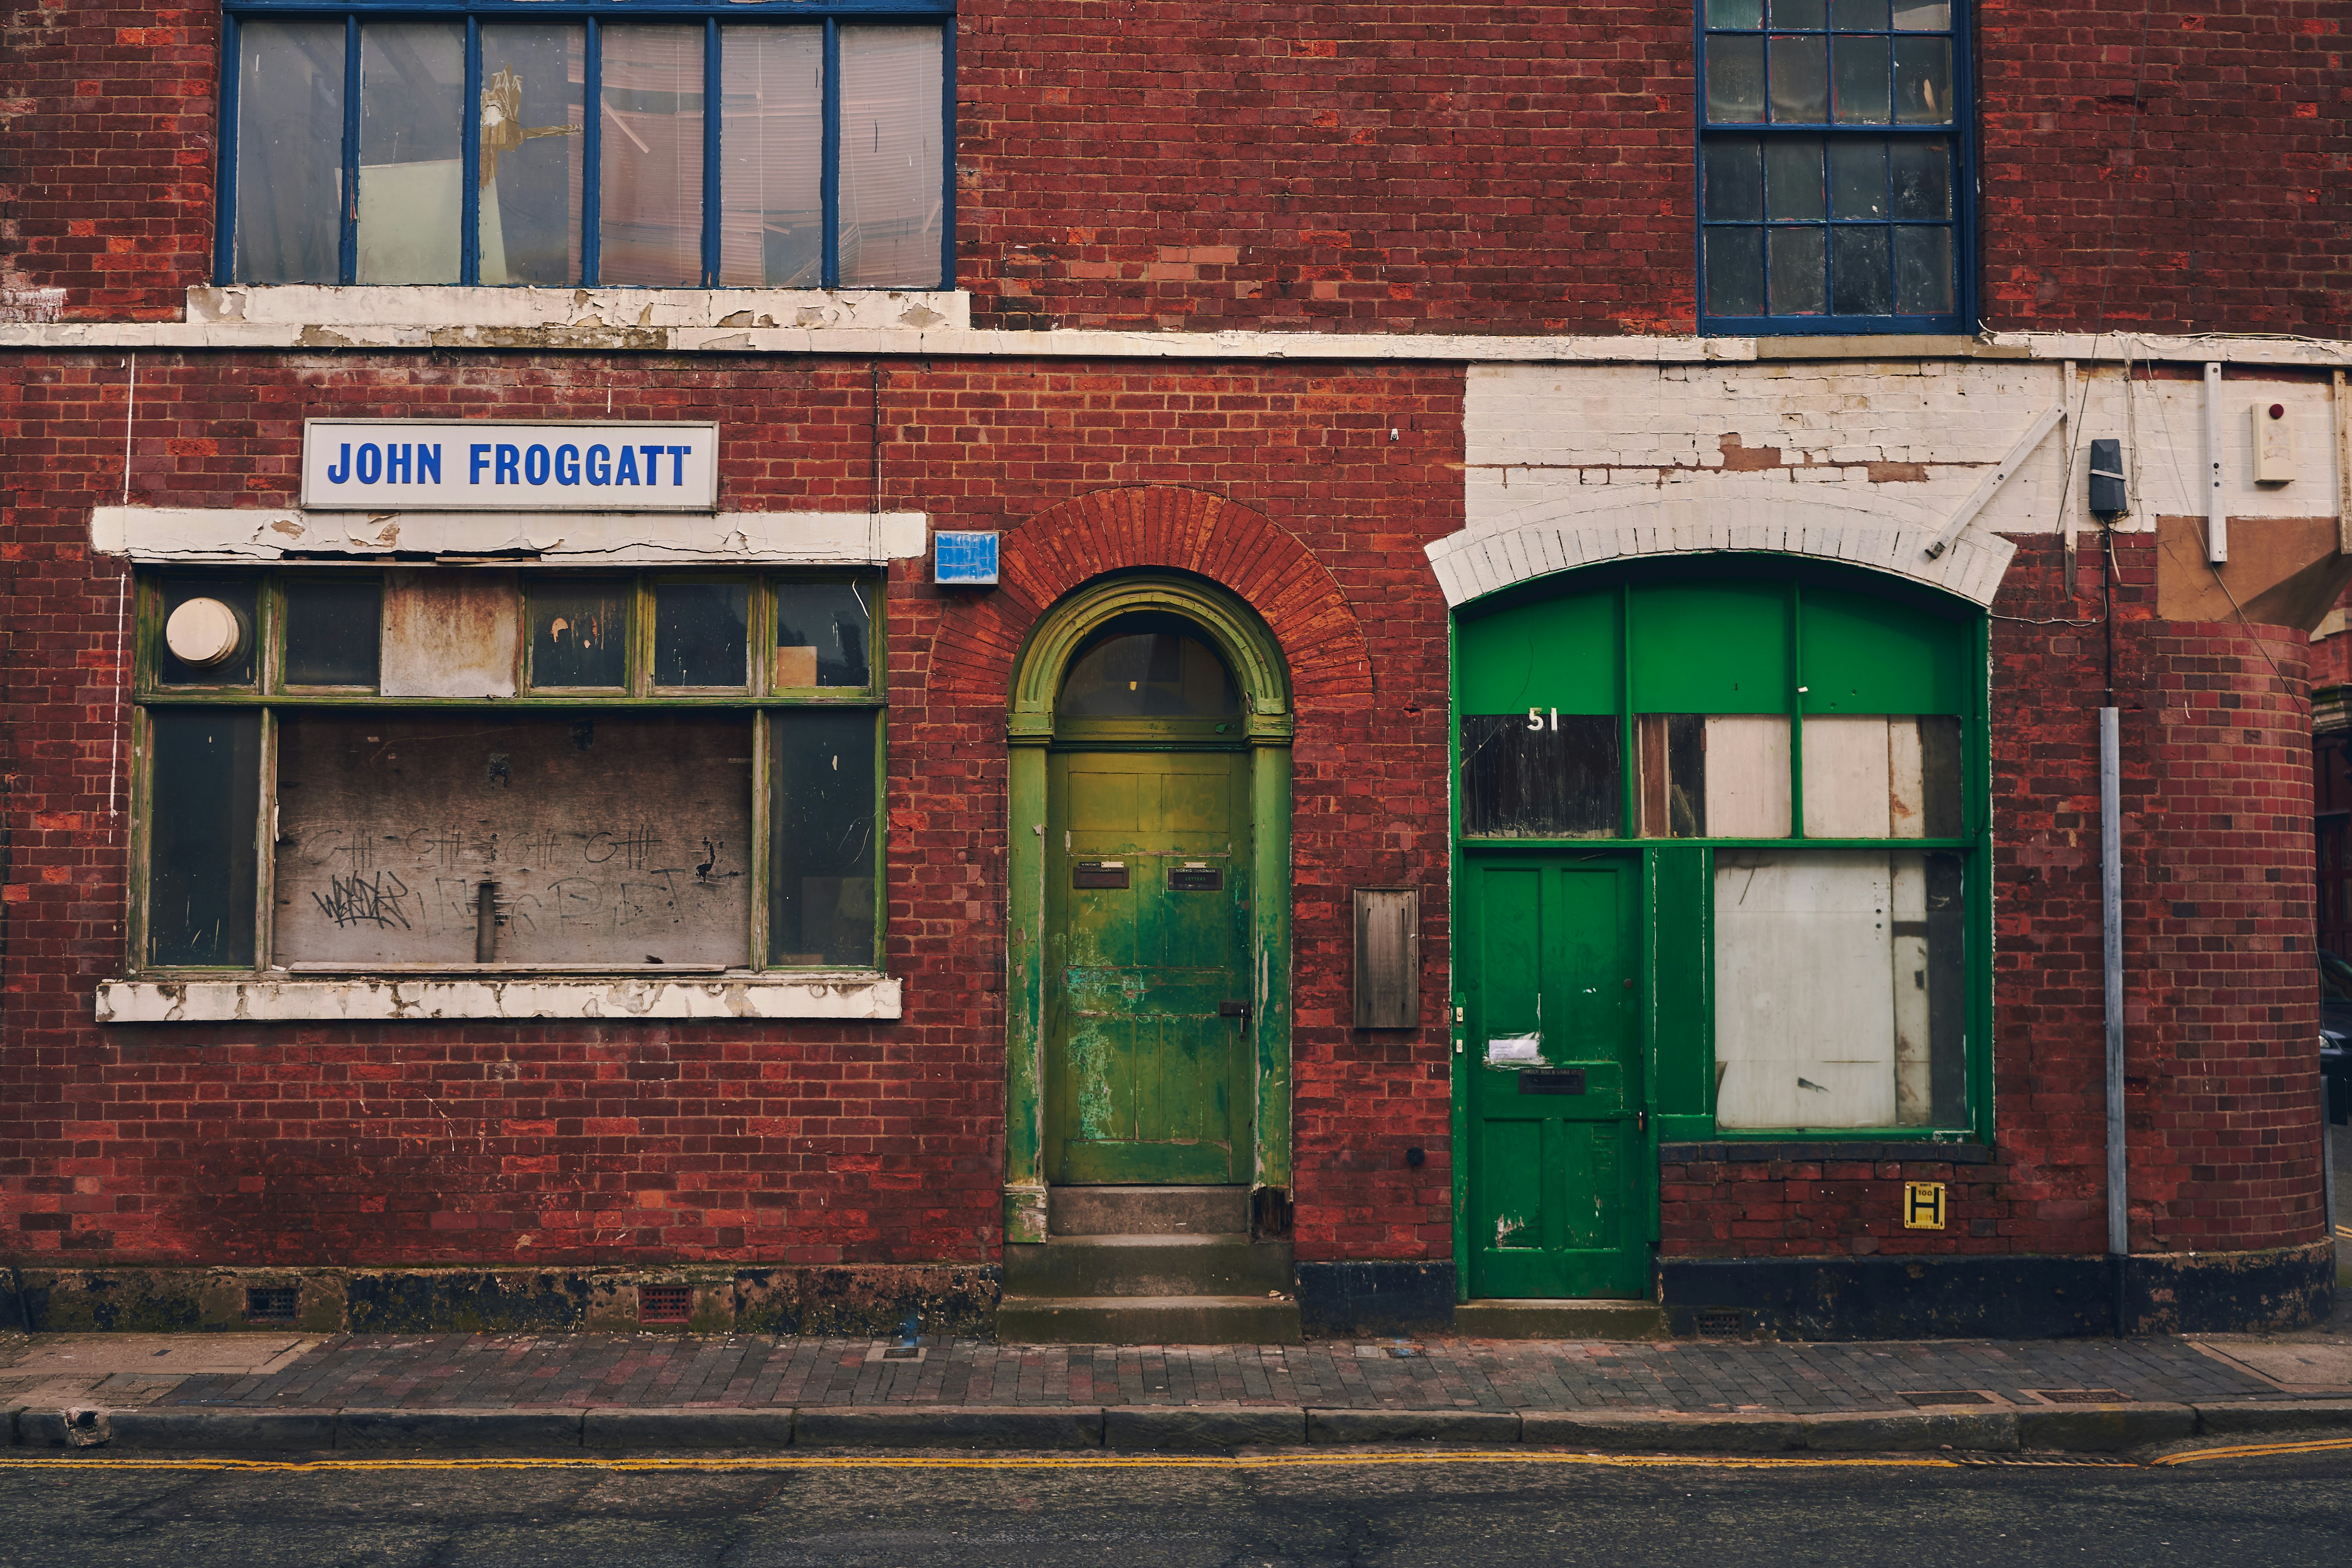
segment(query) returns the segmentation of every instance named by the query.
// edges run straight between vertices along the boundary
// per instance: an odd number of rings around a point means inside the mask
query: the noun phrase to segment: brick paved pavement
[[[1400,1359],[1383,1343],[1320,1342],[1302,1347],[1018,1347],[969,1341],[930,1342],[920,1363],[870,1362],[868,1341],[575,1333],[563,1335],[340,1335],[272,1373],[192,1375],[158,1404],[239,1408],[499,1408],[603,1406],[1019,1406],[1228,1404],[1381,1409],[1779,1411],[1795,1413],[1912,1409],[1905,1393],[1982,1390],[2022,1405],[2041,1405],[2032,1390],[2111,1389],[2138,1401],[2182,1402],[2282,1397],[2277,1389],[2179,1339],[1890,1342],[1848,1344],[1427,1342]]]

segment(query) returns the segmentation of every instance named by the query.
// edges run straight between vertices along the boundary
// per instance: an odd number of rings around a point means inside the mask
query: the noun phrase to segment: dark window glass
[[[151,962],[162,965],[250,966],[255,959],[256,838],[259,789],[260,714],[252,711],[159,710],[151,714],[147,731],[150,757],[148,917]]]
[[[876,966],[876,714],[868,710],[778,712],[772,720],[772,844],[770,893],[770,962],[782,966]]]
[[[625,680],[629,591],[625,584],[551,585],[530,592],[530,684],[539,688],[621,688]]]
[[[1759,228],[1709,228],[1706,237],[1706,278],[1708,312],[1724,316],[1753,316],[1764,314],[1763,258],[1764,230]]]
[[[877,591],[876,584],[862,583],[780,583],[774,588],[777,643],[772,684],[779,690],[826,688],[865,688],[872,683],[867,651],[870,634],[869,597]]]
[[[254,683],[257,637],[257,586],[253,578],[234,578],[200,581],[169,582],[162,585],[158,645],[158,683],[172,686],[249,686]],[[173,611],[195,599],[210,599],[226,606],[236,617],[240,632],[234,653],[219,662],[205,666],[187,664],[172,654],[164,635]]]
[[[1821,313],[1825,308],[1825,281],[1823,274],[1823,230],[1818,226],[1775,228],[1769,235],[1769,281],[1768,298],[1771,314]]]
[[[1706,202],[1709,217],[1717,221],[1760,221],[1765,214],[1761,191],[1761,145],[1756,139],[1727,138],[1707,142],[1705,147]]]
[[[1883,218],[1886,216],[1886,144],[1881,142],[1836,139],[1828,143],[1829,210],[1831,217],[1848,220]]]
[[[1751,122],[1763,121],[1765,95],[1764,44],[1760,37],[1727,36],[1711,39],[1708,47],[1707,88],[1707,120],[1717,122]]]
[[[1770,119],[1780,122],[1817,123],[1830,119],[1827,40],[1819,37],[1773,37],[1769,43]]]
[[[1823,216],[1823,142],[1817,137],[1771,140],[1765,147],[1765,206],[1767,217],[1775,220],[1818,220]]]
[[[1620,724],[1615,715],[1555,715],[1544,710],[1538,714],[1465,715],[1461,719],[1462,828],[1465,835],[1507,837],[1608,837],[1621,833],[1622,782]]]
[[[741,689],[747,681],[749,586],[740,583],[670,583],[655,586],[655,682],[657,686]]]
[[[1874,225],[1861,227],[1838,227],[1831,230],[1832,312],[1848,315],[1883,315],[1892,312],[1893,300],[1889,279],[1888,230]]]
[[[288,581],[285,585],[285,679],[288,685],[371,686],[377,684],[382,635],[382,580],[371,574],[363,577]]]
[[[1191,624],[1172,616],[1139,615],[1118,617],[1080,651],[1066,675],[1056,711],[1061,718],[1235,718],[1241,713],[1238,689],[1221,658]]]

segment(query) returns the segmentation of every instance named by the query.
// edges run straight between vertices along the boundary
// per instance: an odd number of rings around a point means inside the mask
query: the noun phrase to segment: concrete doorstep
[[[279,1410],[5,1408],[8,1441],[16,1447],[65,1451],[96,1448],[210,1452],[630,1449],[877,1449],[1214,1451],[1307,1445],[1536,1446],[1611,1453],[1964,1452],[2119,1452],[2203,1436],[2304,1435],[2352,1428],[2352,1400],[2307,1400],[2197,1405],[2152,1403],[1795,1415],[1617,1410],[1526,1412],[1456,1409],[1341,1409],[1248,1405],[786,1407],[653,1407]]]

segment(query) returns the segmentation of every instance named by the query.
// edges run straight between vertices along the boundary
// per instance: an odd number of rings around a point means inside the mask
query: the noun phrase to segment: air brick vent
[[[690,1318],[691,1289],[683,1285],[641,1285],[638,1289],[638,1317],[641,1323],[686,1323]]]
[[[246,1317],[250,1322],[293,1322],[298,1315],[298,1288],[289,1287],[249,1288],[247,1292]]]

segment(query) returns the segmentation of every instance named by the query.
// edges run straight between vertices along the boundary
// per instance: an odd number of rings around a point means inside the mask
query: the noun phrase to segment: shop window
[[[749,650],[793,605],[875,602],[878,580],[650,574],[583,578],[485,569],[155,577],[140,583],[143,899],[140,967],[297,973],[493,970],[731,972],[767,968],[873,969],[877,964],[881,693],[872,681],[874,617],[836,616],[830,658],[793,689],[769,679]]]
[[[1706,331],[1968,331],[1969,102],[1964,0],[1699,0],[1699,174],[1701,324]]]
[[[1457,628],[1459,834],[1465,854],[1511,865],[1543,848],[1643,857],[1649,955],[1675,1026],[1659,1025],[1663,1076],[1692,1085],[1676,1115],[1705,1116],[1724,1134],[1970,1128],[1989,968],[1982,918],[1989,817],[1984,802],[1980,621],[1926,597],[1859,591],[1822,572],[1765,569],[1738,579],[1694,579],[1644,566],[1606,587],[1546,597],[1531,591],[1464,618]]]
[[[218,276],[232,282],[924,289],[951,287],[951,4],[835,5],[818,17],[787,0],[668,1],[651,6],[584,0],[572,17],[524,20],[499,0],[424,0],[403,16],[250,0],[230,5]]]

